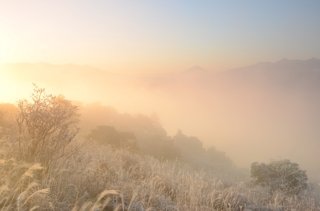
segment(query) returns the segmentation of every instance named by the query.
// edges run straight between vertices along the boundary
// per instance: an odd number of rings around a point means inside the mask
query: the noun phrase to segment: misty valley
[[[251,0],[203,0],[62,0],[0,0],[0,211],[320,211],[320,41],[320,0],[267,0],[263,1]]]
[[[38,65],[23,65],[26,76],[30,76],[39,83],[49,84],[51,89],[62,89],[77,100],[70,100],[61,95],[49,94],[46,89],[40,88],[35,83],[30,94],[14,103],[0,103],[1,176],[1,209],[6,210],[222,210],[318,210],[320,205],[319,167],[315,159],[319,143],[317,139],[319,132],[312,128],[318,120],[315,115],[319,101],[318,97],[320,74],[316,72],[320,67],[320,61],[314,59],[305,61],[281,61],[274,63],[260,64],[243,69],[227,71],[212,75],[199,67],[193,67],[178,74],[124,78],[97,71],[95,76],[88,70],[84,69],[77,72],[68,71],[69,67],[41,64],[44,73],[35,75]],[[103,99],[108,99],[109,92],[122,93],[117,99],[134,101],[140,99],[137,93],[142,92],[146,98],[153,101],[142,101],[136,104],[118,104],[120,109],[129,112],[121,112],[115,107],[107,106],[108,100],[92,103],[84,97],[83,102],[76,98],[79,91],[74,92],[71,86],[72,78],[79,78],[86,89]],[[119,84],[94,84],[98,79],[102,82],[118,77]],[[7,68],[7,77],[12,77],[21,65]],[[174,104],[180,108],[173,113],[164,107]],[[306,153],[300,157],[292,148],[299,147]],[[226,142],[233,142],[226,145],[219,143],[219,135]],[[17,83],[24,84],[30,79],[17,79]],[[205,142],[189,132],[201,134]],[[154,110],[148,114],[142,111],[150,109],[150,104]],[[118,90],[124,86],[124,80],[129,90]],[[308,80],[308,84],[301,78],[301,73]],[[130,110],[131,105],[136,105],[137,110]],[[239,144],[231,141],[238,137]],[[172,125],[178,128],[172,133]],[[218,147],[225,147],[226,153]],[[118,105],[111,99],[110,104]],[[276,133],[278,127],[283,131]],[[266,134],[264,138],[257,135]],[[262,125],[269,130],[264,131]],[[309,140],[302,139],[298,134]],[[248,141],[240,140],[247,137]],[[161,114],[165,117],[163,122]],[[257,141],[252,143],[249,139]]]

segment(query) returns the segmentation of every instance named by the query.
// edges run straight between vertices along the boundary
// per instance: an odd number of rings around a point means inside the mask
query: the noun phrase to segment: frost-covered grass
[[[63,159],[54,166],[49,171],[37,163],[30,164],[5,157],[0,162],[0,210],[114,210],[197,210],[201,211],[210,210],[320,210],[319,197],[314,190],[310,188],[301,195],[289,197],[281,193],[269,193],[265,188],[253,186],[250,182],[234,183],[227,183],[204,171],[196,171],[178,162],[160,161],[152,157],[139,155],[123,150],[114,150],[110,147],[87,144],[77,153],[70,157]]]

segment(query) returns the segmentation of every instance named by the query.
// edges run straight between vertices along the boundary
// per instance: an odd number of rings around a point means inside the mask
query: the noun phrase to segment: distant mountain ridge
[[[269,62],[259,63],[254,65],[230,70],[218,73],[216,76],[219,80],[229,81],[231,83],[236,83],[243,86],[246,85],[251,85],[270,86],[276,88],[282,87],[294,90],[314,91],[314,89],[320,90],[320,59],[313,58],[306,60],[293,60],[283,59],[276,62]]]
[[[87,102],[99,102],[115,107],[121,111],[146,114],[157,113],[167,131],[172,134],[179,128],[190,134],[197,136],[208,145],[212,144],[228,154],[235,161],[242,165],[246,165],[253,160],[265,161],[274,158],[290,158],[297,162],[305,164],[307,170],[314,173],[314,175],[320,175],[319,165],[316,159],[320,145],[320,133],[318,127],[320,123],[320,59],[313,58],[305,60],[294,60],[284,59],[273,62],[262,62],[249,66],[236,68],[219,72],[214,72],[196,65],[185,70],[169,73],[138,75],[127,76],[109,72],[88,66],[39,64],[11,65],[11,69],[4,70],[2,65],[0,69],[0,73],[8,73],[13,82],[21,87],[14,87],[15,91],[22,96],[28,96],[34,82],[56,94],[64,94],[67,98]],[[245,159],[242,155],[246,155]]]

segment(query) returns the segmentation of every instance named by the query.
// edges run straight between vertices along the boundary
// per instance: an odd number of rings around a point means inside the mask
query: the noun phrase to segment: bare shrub
[[[78,132],[77,124],[78,120],[77,107],[75,106],[69,101],[60,96],[54,96],[46,94],[44,89],[34,86],[31,102],[25,100],[21,100],[18,105],[19,112],[17,117],[18,129],[18,141],[17,143],[18,157],[30,162],[41,162],[44,166],[48,166],[55,160],[65,155],[67,146],[75,137]]]

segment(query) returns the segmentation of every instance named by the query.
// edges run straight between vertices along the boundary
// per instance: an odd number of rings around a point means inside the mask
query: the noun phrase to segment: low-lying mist
[[[67,65],[32,64],[14,64],[1,66],[1,74],[13,85],[9,87],[8,93],[12,93],[16,96],[6,100],[12,101],[28,96],[32,88],[32,82],[52,92],[65,95],[68,99],[72,99],[83,108],[82,112],[86,123],[82,128],[90,127],[88,131],[99,125],[115,125],[120,131],[131,128],[140,121],[133,121],[131,117],[126,116],[142,114],[158,123],[164,129],[159,132],[169,137],[175,137],[179,130],[190,136],[198,137],[204,144],[206,148],[213,146],[217,149],[225,152],[227,156],[238,166],[248,168],[253,161],[267,161],[287,158],[298,163],[306,170],[312,179],[320,181],[320,168],[317,160],[318,150],[320,146],[320,133],[317,127],[320,123],[320,114],[318,109],[320,105],[320,60],[313,59],[305,61],[289,60],[283,60],[272,63],[262,63],[248,67],[215,73],[208,71],[196,66],[186,70],[173,73],[146,75],[133,75],[115,74],[87,66]],[[111,112],[104,106],[111,106],[120,112]],[[118,114],[117,119],[111,116]],[[151,129],[146,126],[146,132]]]

